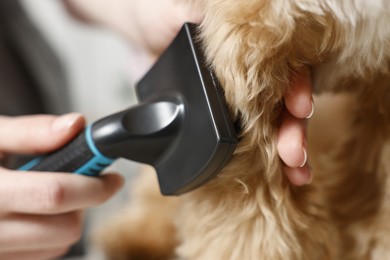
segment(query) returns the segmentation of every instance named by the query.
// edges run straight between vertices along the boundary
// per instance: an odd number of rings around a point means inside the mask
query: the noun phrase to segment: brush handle
[[[59,172],[66,172],[92,176],[98,176],[102,170],[111,164],[115,160],[102,155],[96,147],[92,138],[91,131],[92,126],[89,126],[70,142],[60,149],[44,156],[36,158],[18,169],[22,171],[36,171]]]
[[[175,100],[157,101],[144,102],[130,108],[105,117],[97,121],[90,125],[81,133],[69,143],[60,149],[45,156],[36,158],[20,168],[18,170],[29,171],[71,172],[85,175],[96,176],[105,168],[111,164],[116,158],[122,158],[138,162],[154,165],[160,161],[174,141],[179,131],[184,111],[183,106]]]

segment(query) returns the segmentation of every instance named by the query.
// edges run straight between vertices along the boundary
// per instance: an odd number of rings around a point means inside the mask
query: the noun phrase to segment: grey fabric
[[[19,1],[15,0],[1,0],[0,5],[0,114],[16,115],[20,114],[47,113],[61,114],[69,111],[69,98],[65,71],[57,57],[38,30],[26,15]]]
[[[20,61],[19,56],[12,48],[3,33],[0,33],[0,114],[7,115],[14,115],[29,114],[42,113],[46,111],[43,104],[42,98],[34,80],[32,80],[30,72],[26,69],[24,64]]]

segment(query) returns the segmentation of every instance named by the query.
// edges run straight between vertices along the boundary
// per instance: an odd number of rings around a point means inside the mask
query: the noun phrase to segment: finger
[[[12,117],[0,116],[0,146],[2,152],[17,153],[42,153],[50,151],[60,147],[70,140],[77,133],[84,127],[85,121],[84,117],[82,115],[75,113],[71,113],[62,116],[42,115]]]
[[[296,168],[305,165],[307,158],[307,153],[305,145],[305,125],[304,120],[296,118],[289,114],[286,110],[282,116],[282,119],[278,134],[278,138],[277,149],[280,157],[285,164],[290,167]]]
[[[27,250],[31,251],[41,249],[46,249],[64,247],[69,247],[80,239],[82,230],[82,215],[81,210],[77,212],[73,212],[50,216],[30,215],[10,214],[2,217],[0,224],[0,228],[1,232],[0,237],[0,252],[5,253],[9,253],[23,250]]]
[[[69,211],[93,207],[106,201],[123,185],[123,178],[117,174],[106,174],[99,177],[91,177],[66,173],[20,172],[0,169],[0,211],[7,212],[27,213],[36,214],[56,214]]]
[[[299,168],[293,168],[286,166],[284,167],[283,171],[289,180],[293,185],[300,186],[308,184],[312,182],[312,175],[313,177],[310,167],[307,165],[304,166]]]
[[[285,104],[289,112],[294,116],[298,118],[310,118],[314,111],[314,105],[312,99],[312,88],[311,79],[309,74],[300,74],[293,77],[290,82],[290,91],[285,94],[284,98]]]
[[[56,259],[64,255],[69,249],[70,248],[64,248],[60,247],[62,248],[47,249],[35,250],[25,251],[21,251],[4,253],[0,253],[0,259],[7,259],[28,260],[37,260]]]

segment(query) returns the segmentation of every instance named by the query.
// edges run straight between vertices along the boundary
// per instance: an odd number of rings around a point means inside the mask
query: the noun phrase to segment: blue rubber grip
[[[22,171],[39,171],[62,172],[68,172],[85,175],[94,176],[98,176],[102,170],[113,163],[115,159],[104,156],[97,148],[94,143],[92,136],[92,125],[89,125],[87,128],[69,143],[62,148],[50,154],[36,158],[18,169]]]
[[[92,125],[89,125],[86,129],[86,141],[88,145],[88,146],[95,156],[92,158],[86,163],[82,166],[73,172],[79,174],[96,176],[97,175],[105,168],[113,163],[114,159],[109,158],[105,156],[98,150],[93,141],[91,128],[92,130]]]

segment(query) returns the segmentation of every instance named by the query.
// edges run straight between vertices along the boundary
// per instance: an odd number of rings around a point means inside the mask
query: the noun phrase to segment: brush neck
[[[155,165],[164,154],[167,149],[175,140],[179,132],[182,121],[184,117],[184,107],[181,103],[172,101],[156,101],[154,102],[144,102],[128,109],[95,122],[92,127],[92,136],[96,146],[103,155],[112,158],[123,158],[152,165]]]

